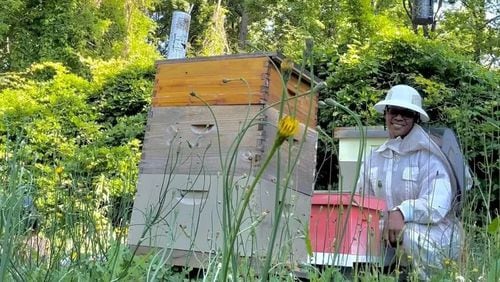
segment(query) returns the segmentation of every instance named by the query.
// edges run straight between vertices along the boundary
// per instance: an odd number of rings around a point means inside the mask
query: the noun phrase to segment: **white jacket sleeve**
[[[425,224],[429,224],[436,223],[442,220],[447,214],[450,211],[453,197],[452,189],[450,181],[450,175],[448,174],[444,165],[439,159],[431,154],[428,159],[423,161],[420,166],[419,186],[420,190],[418,198],[414,199],[405,200],[397,207],[402,213],[406,222],[415,222]]]

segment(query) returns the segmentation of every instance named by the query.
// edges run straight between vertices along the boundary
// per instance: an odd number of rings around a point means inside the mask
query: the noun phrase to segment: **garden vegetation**
[[[316,189],[335,189],[338,181],[336,141],[330,138],[335,127],[356,126],[357,119],[365,125],[381,125],[382,120],[372,107],[392,85],[404,83],[414,86],[424,97],[425,107],[431,118],[431,126],[452,128],[456,133],[474,178],[473,188],[462,196],[463,206],[461,216],[467,233],[463,260],[448,263],[435,281],[498,281],[500,274],[500,223],[499,219],[500,175],[499,110],[500,76],[498,66],[499,26],[498,3],[494,1],[463,0],[460,9],[441,11],[437,27],[425,35],[420,29],[414,30],[400,1],[328,1],[324,0],[304,1],[209,1],[51,0],[47,1],[7,0],[0,5],[0,281],[175,281],[184,278],[185,272],[176,272],[156,253],[138,256],[126,246],[127,231],[138,178],[138,167],[155,76],[155,60],[161,59],[172,10],[193,10],[188,56],[217,55],[221,52],[240,53],[260,51],[280,51],[327,84],[318,94],[320,100],[333,99],[339,106],[320,107],[318,117],[320,140]],[[311,281],[327,281],[345,279],[337,268],[311,269],[306,271]],[[257,279],[260,269],[238,271],[223,254],[223,278],[236,273]],[[349,279],[395,281],[393,276],[361,270]],[[265,270],[270,280],[295,279],[283,268],[273,268],[269,260]],[[210,32],[213,21],[222,21],[224,29]],[[312,50],[303,46],[308,37],[316,44]],[[214,269],[205,279],[220,279],[219,273]],[[293,121],[282,121],[287,131],[293,131]],[[231,240],[238,233],[237,229],[227,231]],[[206,46],[202,42],[216,42]]]

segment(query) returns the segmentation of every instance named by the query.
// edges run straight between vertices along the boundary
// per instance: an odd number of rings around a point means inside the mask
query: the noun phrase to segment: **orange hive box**
[[[247,105],[264,104],[271,105],[280,101],[283,91],[279,69],[283,58],[277,55],[269,54],[248,54],[238,55],[195,58],[191,59],[180,59],[159,61],[156,66],[157,68],[152,103],[153,107],[190,106],[196,106],[205,105],[202,100],[211,105]],[[307,94],[306,96],[290,100],[285,107],[285,113],[296,112],[297,117],[302,124],[309,120],[309,127],[314,128],[316,125],[317,97],[313,97],[313,103]],[[307,73],[295,68],[286,87],[287,98],[306,93],[311,89],[312,80]],[[312,110],[308,119],[309,106]],[[190,94],[196,94],[200,99]],[[278,109],[278,105],[273,106]]]

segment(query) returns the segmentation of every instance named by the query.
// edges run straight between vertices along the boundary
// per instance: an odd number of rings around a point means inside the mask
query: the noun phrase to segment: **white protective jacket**
[[[416,267],[420,268],[423,278],[428,271],[428,267],[440,268],[444,258],[457,259],[460,251],[461,227],[453,209],[457,187],[450,165],[439,147],[419,125],[415,124],[409,134],[403,139],[399,137],[387,141],[371,153],[370,157],[366,159],[361,169],[361,173],[356,188],[358,193],[372,195],[385,199],[388,210],[399,209],[404,216],[405,226],[403,233],[403,247],[407,256],[411,257]]]

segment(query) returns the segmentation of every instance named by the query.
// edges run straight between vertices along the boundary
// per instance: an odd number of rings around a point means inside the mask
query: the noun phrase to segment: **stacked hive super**
[[[260,54],[171,60],[158,62],[152,106],[145,135],[137,192],[132,215],[128,241],[132,247],[139,246],[139,250],[143,252],[158,248],[171,251],[171,264],[196,267],[205,266],[212,255],[222,248],[223,193],[229,191],[232,199],[232,206],[236,207],[272,146],[276,135],[276,127],[279,117],[279,103],[283,90],[279,68],[282,58],[271,54]],[[313,189],[316,154],[317,134],[315,130],[317,105],[316,97],[305,96],[287,101],[284,114],[294,113],[300,122],[300,131],[291,142],[286,141],[281,147],[279,159],[275,156],[256,187],[243,221],[242,232],[238,239],[237,249],[241,256],[257,258],[266,255],[274,219],[274,207],[277,194],[277,183],[283,188],[283,181],[294,162],[298,158],[286,191],[285,206],[276,243],[277,250],[287,253],[293,261],[306,261],[307,256],[304,239],[310,212],[310,201]],[[300,74],[295,69],[285,91],[287,98],[304,93],[310,89],[311,81],[307,74]],[[234,221],[235,210],[230,216]]]

